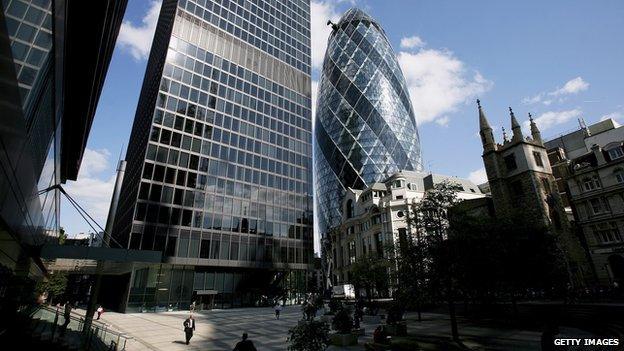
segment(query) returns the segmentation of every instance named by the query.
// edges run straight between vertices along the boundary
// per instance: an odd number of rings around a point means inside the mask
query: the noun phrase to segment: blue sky
[[[577,128],[581,116],[588,124],[609,117],[624,122],[624,47],[621,43],[624,36],[624,1],[530,1],[370,0],[312,1],[311,12],[312,19],[313,81],[317,80],[329,29],[325,24],[328,19],[337,20],[350,6],[358,6],[377,19],[384,28],[397,54],[408,83],[419,126],[424,166],[433,172],[470,178],[476,181],[484,181],[475,99],[479,97],[500,142],[500,128],[509,126],[508,106],[512,106],[518,118],[525,120],[528,112],[532,113],[546,138]],[[98,107],[78,181],[67,184],[66,189],[104,226],[113,185],[115,168],[120,153],[127,146],[159,5],[158,1],[130,0]],[[89,231],[89,227],[65,201],[61,215],[61,223],[70,234]]]

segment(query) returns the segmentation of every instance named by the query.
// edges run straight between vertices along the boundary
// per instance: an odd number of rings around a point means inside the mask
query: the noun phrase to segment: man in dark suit
[[[195,330],[195,323],[194,319],[192,315],[191,315],[186,319],[183,324],[185,333],[186,340],[186,344],[188,345],[193,335],[193,331]]]

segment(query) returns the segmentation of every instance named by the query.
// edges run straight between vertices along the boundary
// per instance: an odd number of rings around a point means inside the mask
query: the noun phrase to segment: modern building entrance
[[[218,291],[214,290],[194,290],[192,299],[195,304],[195,310],[199,311],[204,310],[209,310],[213,309],[214,303],[214,298]]]

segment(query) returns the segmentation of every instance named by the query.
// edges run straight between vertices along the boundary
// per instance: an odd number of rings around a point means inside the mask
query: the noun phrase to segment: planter
[[[407,327],[406,322],[402,321],[398,323],[390,325],[384,325],[384,329],[388,335],[393,336],[406,336],[407,334]]]
[[[381,317],[378,315],[364,315],[362,319],[362,322],[368,324],[380,324],[381,322]]]
[[[358,337],[356,334],[352,334],[352,333],[347,334],[333,333],[335,334],[330,334],[330,341],[332,345],[339,346],[348,346],[357,345],[358,341]]]

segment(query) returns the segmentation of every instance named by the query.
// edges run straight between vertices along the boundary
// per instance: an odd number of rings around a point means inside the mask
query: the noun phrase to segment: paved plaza
[[[300,306],[286,306],[281,313],[280,319],[276,320],[272,308],[248,308],[195,312],[196,330],[189,346],[184,344],[183,322],[188,316],[188,312],[141,313],[123,314],[107,312],[102,316],[102,320],[116,329],[135,338],[128,341],[126,349],[130,351],[149,350],[232,350],[241,337],[243,332],[247,332],[259,351],[287,350],[287,343],[288,329],[297,324],[302,315]],[[368,337],[361,338],[361,343],[368,341],[370,337],[370,332]],[[362,349],[355,346],[355,350]]]
[[[129,351],[150,350],[232,350],[243,332],[247,332],[259,351],[287,350],[288,329],[297,324],[302,315],[299,306],[286,306],[282,312],[280,320],[275,319],[272,308],[248,308],[195,312],[196,330],[189,346],[185,345],[182,323],[188,316],[188,312],[141,313],[125,314],[106,312],[102,317],[104,322],[132,337],[125,348]],[[465,349],[478,350],[539,350],[540,333],[536,331],[509,329],[481,325],[460,319],[459,330]],[[408,334],[417,336],[421,350],[460,350],[450,341],[450,334],[448,316],[442,314],[424,313],[422,322],[415,321],[415,315],[409,313],[408,317]],[[327,350],[364,350],[364,343],[370,341],[375,325],[364,325],[367,335],[360,337],[358,346],[347,348],[331,347]],[[561,331],[561,337],[572,336],[580,337],[590,335],[582,331],[563,327]]]

